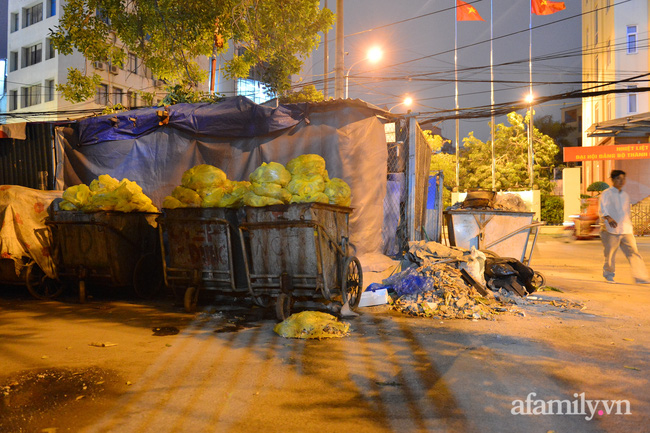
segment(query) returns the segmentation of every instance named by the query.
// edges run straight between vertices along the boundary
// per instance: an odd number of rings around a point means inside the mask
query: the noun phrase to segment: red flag
[[[457,21],[483,21],[485,20],[481,17],[473,6],[461,0],[457,0],[456,10],[457,12]]]
[[[531,10],[533,14],[538,15],[548,15],[564,10],[566,7],[564,2],[553,1],[545,0],[531,0]]]

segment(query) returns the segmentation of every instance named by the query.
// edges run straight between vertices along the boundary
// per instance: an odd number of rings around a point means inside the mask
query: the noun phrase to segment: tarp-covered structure
[[[89,183],[103,173],[118,179],[127,178],[138,183],[159,208],[166,196],[180,183],[183,172],[197,164],[210,164],[221,168],[230,180],[248,180],[249,174],[264,162],[276,161],[283,164],[302,154],[314,153],[323,156],[330,177],[343,178],[350,186],[354,211],[350,219],[351,242],[357,247],[356,256],[380,252],[383,215],[383,202],[386,192],[387,166],[387,146],[383,123],[385,111],[359,100],[347,100],[281,105],[274,107],[259,105],[240,95],[215,104],[201,103],[146,108],[81,120],[72,127],[56,128],[57,165],[56,180],[59,189],[81,183]]]

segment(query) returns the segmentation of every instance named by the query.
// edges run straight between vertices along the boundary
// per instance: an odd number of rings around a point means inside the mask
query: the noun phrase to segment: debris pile
[[[456,318],[465,319],[494,319],[495,315],[507,312],[524,315],[517,307],[526,303],[525,296],[537,289],[533,283],[534,271],[515,259],[488,257],[473,248],[469,251],[455,247],[450,247],[434,242],[417,241],[409,243],[409,251],[406,256],[407,266],[403,271],[384,280],[382,285],[394,293],[392,307],[405,314],[446,319]]]

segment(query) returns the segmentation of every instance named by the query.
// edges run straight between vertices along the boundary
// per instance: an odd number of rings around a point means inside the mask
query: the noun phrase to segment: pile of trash
[[[281,336],[286,338],[309,339],[338,338],[348,335],[350,324],[346,322],[340,321],[334,316],[323,312],[313,311],[304,311],[293,314],[283,321],[274,326],[274,332]]]
[[[325,166],[325,161],[321,156],[314,154],[305,154],[290,160],[285,167],[277,162],[263,163],[249,175],[249,181],[230,181],[221,169],[207,164],[198,165],[188,170],[183,174],[181,184],[173,190],[170,196],[164,197],[163,208],[172,209],[182,207],[223,207],[236,208],[244,206],[260,207],[279,204],[317,202],[350,207],[351,191],[347,183],[341,179],[335,178],[330,179]]]
[[[503,192],[483,191],[469,191],[462,202],[458,202],[447,208],[447,210],[472,209],[489,209],[513,212],[526,212],[530,210],[524,200],[518,194]]]
[[[75,185],[68,188],[62,193],[62,200],[58,204],[59,210],[70,211],[80,211],[89,212],[106,211],[129,212],[158,212],[151,199],[143,193],[142,189],[137,183],[125,178],[120,181],[104,173],[91,182],[89,186],[84,184]]]
[[[455,247],[449,247],[435,242],[418,241],[409,243],[409,251],[405,257],[407,267],[402,271],[387,278],[374,288],[382,287],[388,289],[393,298],[392,307],[405,314],[444,319],[494,319],[496,315],[507,312],[520,313],[518,306],[525,303],[525,297],[536,290],[534,273],[531,269],[515,259],[490,257],[474,248],[467,250]]]

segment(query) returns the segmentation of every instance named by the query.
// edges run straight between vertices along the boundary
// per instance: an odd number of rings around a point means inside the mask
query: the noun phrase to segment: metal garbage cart
[[[13,285],[25,285],[32,296],[38,299],[46,300],[55,298],[63,292],[63,285],[56,279],[48,277],[37,263],[33,259],[23,258],[17,274],[16,270],[16,266],[13,259],[2,258],[0,261],[0,284]]]
[[[290,315],[294,298],[320,302],[339,301],[342,305],[347,302],[350,308],[358,306],[362,289],[362,270],[359,260],[353,255],[349,239],[349,218],[352,208],[319,203],[297,203],[286,205],[275,205],[257,208],[253,207],[243,207],[244,217],[239,226],[244,242],[252,290],[265,305],[274,299],[277,318],[283,320]]]
[[[160,213],[140,212],[129,213],[102,211],[87,213],[80,211],[61,211],[55,208],[46,222],[51,228],[54,241],[54,259],[60,279],[71,278],[78,282],[79,298],[82,303],[86,301],[86,281],[116,287],[132,285],[137,295],[146,298],[153,296],[162,285],[162,276],[156,218]]]
[[[243,246],[238,228],[237,210],[228,208],[178,208],[176,209],[163,209],[163,216],[158,217],[165,285],[173,290],[175,296],[179,298],[179,291],[183,291],[183,302],[186,312],[193,312],[197,306],[200,289],[209,289],[223,295],[229,295],[235,297],[252,297],[255,302],[254,294],[251,290],[247,266],[243,256]]]

